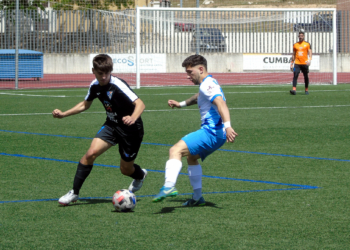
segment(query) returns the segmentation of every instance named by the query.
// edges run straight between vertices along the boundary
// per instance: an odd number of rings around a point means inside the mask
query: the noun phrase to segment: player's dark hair
[[[113,71],[113,61],[111,57],[109,55],[105,54],[99,54],[93,58],[93,68],[96,70],[103,71],[101,72],[108,73]]]
[[[304,36],[305,32],[303,31],[299,31],[299,34],[303,34]]]
[[[193,67],[199,65],[203,65],[206,70],[207,70],[207,61],[203,56],[199,55],[192,55],[188,57],[183,61],[182,66],[183,67],[187,68],[188,67]]]

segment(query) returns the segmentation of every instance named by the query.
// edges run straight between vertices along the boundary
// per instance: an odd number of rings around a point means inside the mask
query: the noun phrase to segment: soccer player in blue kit
[[[105,54],[101,54],[94,57],[92,71],[96,78],[90,85],[87,95],[84,100],[72,108],[64,112],[56,108],[52,113],[54,118],[63,118],[68,116],[77,114],[89,109],[94,99],[98,98],[101,102],[106,110],[107,118],[105,123],[97,133],[85,155],[81,159],[78,165],[73,184],[73,189],[60,198],[58,202],[62,205],[67,205],[72,202],[76,202],[79,197],[79,192],[84,182],[92,170],[95,159],[111,147],[119,143],[120,165],[121,173],[134,179],[129,187],[130,191],[135,192],[140,189],[147,174],[146,169],[142,169],[139,165],[133,163],[137,155],[143,138],[144,132],[141,115],[145,108],[143,101],[134,93],[125,81],[111,75],[113,68],[113,62],[110,56]]]
[[[153,202],[158,202],[169,196],[175,196],[179,193],[175,187],[177,179],[182,167],[181,157],[187,157],[188,169],[188,175],[194,192],[192,198],[186,201],[183,205],[188,207],[205,205],[205,201],[202,195],[202,168],[197,159],[203,160],[209,155],[221,147],[226,142],[233,142],[238,134],[234,130],[231,126],[229,109],[226,104],[226,100],[223,91],[218,83],[207,71],[207,61],[202,55],[192,55],[184,60],[181,66],[185,67],[188,79],[192,81],[195,85],[199,85],[199,92],[185,101],[180,102],[173,100],[168,100],[168,105],[173,108],[178,108],[198,104],[201,116],[201,129],[187,135],[169,149],[169,159],[166,164],[165,169],[165,182],[159,193],[153,198]]]

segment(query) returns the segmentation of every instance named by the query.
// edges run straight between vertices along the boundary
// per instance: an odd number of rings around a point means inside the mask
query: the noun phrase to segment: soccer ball
[[[119,190],[114,194],[112,198],[112,202],[116,211],[121,212],[127,212],[131,211],[135,208],[136,204],[136,197],[134,193],[126,189],[123,189]]]

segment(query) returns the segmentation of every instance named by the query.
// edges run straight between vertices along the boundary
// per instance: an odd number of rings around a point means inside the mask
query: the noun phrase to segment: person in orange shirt
[[[297,80],[300,72],[301,70],[304,76],[305,88],[305,94],[308,95],[309,93],[308,91],[309,79],[308,75],[309,71],[309,67],[311,63],[312,57],[312,55],[311,44],[305,41],[304,38],[305,37],[304,30],[300,30],[298,38],[299,38],[299,42],[295,43],[293,46],[293,53],[290,70],[294,73],[293,82],[293,89],[289,91],[292,95],[296,95],[296,92]]]

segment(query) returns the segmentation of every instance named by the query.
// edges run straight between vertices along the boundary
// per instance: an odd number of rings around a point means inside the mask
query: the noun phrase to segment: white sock
[[[182,162],[178,160],[174,159],[171,159],[166,162],[165,173],[165,182],[164,186],[167,187],[174,187],[176,183],[177,179],[182,167]]]
[[[194,200],[198,200],[202,195],[202,169],[200,164],[196,165],[189,165],[188,168],[188,173],[191,185],[192,185],[193,189],[194,192],[193,197]]]

